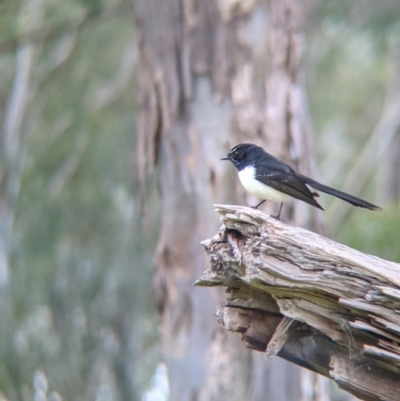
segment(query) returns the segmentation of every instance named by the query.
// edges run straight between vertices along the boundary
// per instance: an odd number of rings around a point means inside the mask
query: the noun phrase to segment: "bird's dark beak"
[[[230,160],[230,157],[228,156],[225,157],[220,159],[221,160]]]

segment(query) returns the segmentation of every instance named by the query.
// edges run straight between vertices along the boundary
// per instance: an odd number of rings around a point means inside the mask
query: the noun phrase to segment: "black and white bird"
[[[264,151],[261,147],[251,144],[239,144],[230,150],[227,156],[220,160],[229,160],[233,163],[237,170],[240,181],[244,188],[251,194],[262,200],[262,201],[253,208],[257,209],[265,200],[269,200],[280,203],[280,208],[278,214],[272,217],[280,218],[283,203],[292,197],[303,201],[319,209],[324,210],[315,199],[319,194],[310,190],[310,187],[339,198],[356,206],[372,210],[381,210],[381,208],[354,196],[319,183],[316,181],[293,170],[290,166]]]

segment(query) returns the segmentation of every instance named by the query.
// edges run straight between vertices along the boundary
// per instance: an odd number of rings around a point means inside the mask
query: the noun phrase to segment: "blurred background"
[[[0,132],[0,400],[146,400],[157,401],[168,400],[168,387],[162,362],[157,313],[152,293],[153,262],[159,230],[160,210],[155,173],[150,177],[148,186],[149,222],[143,225],[138,187],[136,117],[138,112],[135,74],[137,65],[136,35],[130,3],[118,0],[1,0],[0,5]],[[400,2],[365,0],[317,1],[305,25],[303,65],[313,130],[317,174],[321,181],[346,191],[360,194],[384,207],[383,213],[366,213],[349,209],[329,197],[323,199],[326,210],[323,219],[333,238],[363,251],[399,262],[400,188]]]

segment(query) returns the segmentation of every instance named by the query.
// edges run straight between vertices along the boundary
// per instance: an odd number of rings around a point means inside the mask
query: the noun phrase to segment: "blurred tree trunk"
[[[380,167],[379,172],[380,192],[383,203],[398,203],[400,200],[400,160],[399,156],[400,152],[400,114],[399,110],[400,104],[400,41],[398,35],[393,35],[389,39],[389,64],[390,72],[387,87],[387,100],[384,112],[388,109],[394,109],[395,121],[390,128],[392,129],[390,141],[386,145],[380,145],[379,159],[378,162]]]
[[[272,0],[267,2],[220,0],[133,0],[133,13],[139,49],[139,163],[142,191],[145,192],[145,177],[157,165],[162,207],[161,229],[156,262],[155,293],[161,314],[161,334],[163,351],[168,370],[172,400],[247,400],[296,401],[302,398],[300,369],[278,359],[266,363],[262,355],[250,353],[242,347],[237,336],[228,334],[216,327],[213,315],[221,293],[207,291],[191,286],[207,265],[198,243],[214,233],[218,226],[218,219],[212,208],[213,203],[234,202],[245,204],[245,197],[231,165],[221,162],[220,158],[235,144],[247,141],[261,144],[272,153],[300,169],[303,173],[312,175],[312,151],[307,106],[300,77],[301,27],[312,1]],[[310,207],[299,202],[285,208],[283,220],[319,230],[318,215]]]

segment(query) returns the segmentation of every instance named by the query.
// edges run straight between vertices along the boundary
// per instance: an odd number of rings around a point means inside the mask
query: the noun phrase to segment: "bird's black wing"
[[[256,175],[256,179],[264,184],[269,186],[279,191],[309,204],[322,210],[324,209],[315,201],[314,197],[319,196],[317,193],[310,191],[301,178],[299,178],[291,167],[277,159],[271,157],[271,159],[263,161],[257,165]]]

